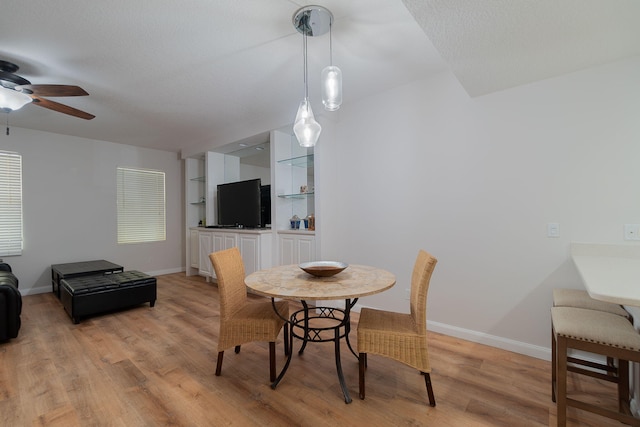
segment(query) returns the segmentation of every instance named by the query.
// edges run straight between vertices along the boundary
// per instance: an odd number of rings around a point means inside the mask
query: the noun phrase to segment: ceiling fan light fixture
[[[0,109],[15,111],[21,108],[28,103],[32,102],[32,98],[28,95],[24,93],[11,89],[0,86]]]

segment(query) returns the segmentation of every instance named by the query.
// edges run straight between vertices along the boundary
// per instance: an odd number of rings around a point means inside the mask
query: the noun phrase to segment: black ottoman
[[[51,266],[52,282],[52,290],[58,298],[60,298],[61,280],[66,279],[89,275],[108,274],[117,272],[121,272],[125,269],[123,267],[105,260],[94,260],[90,261],[86,261],[60,264],[55,264]]]
[[[81,318],[104,312],[117,310],[149,302],[152,308],[155,304],[157,292],[156,278],[138,271],[127,271],[105,275],[95,275],[64,279],[60,280],[60,298],[65,309],[75,324],[79,323]]]

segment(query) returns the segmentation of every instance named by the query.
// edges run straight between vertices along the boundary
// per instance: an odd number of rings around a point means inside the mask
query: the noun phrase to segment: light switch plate
[[[624,224],[624,240],[632,240],[636,241],[640,240],[640,224]]]
[[[547,236],[550,237],[556,238],[560,236],[559,225],[558,223],[548,223],[547,226]]]

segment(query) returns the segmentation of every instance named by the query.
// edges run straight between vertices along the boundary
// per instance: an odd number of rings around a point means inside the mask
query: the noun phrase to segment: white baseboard
[[[152,271],[150,272],[145,272],[145,274],[147,274],[151,276],[156,276],[170,274],[183,272],[187,271],[185,270],[187,269],[178,267],[178,268],[169,269]]]
[[[19,289],[22,296],[29,295],[41,294],[43,293],[52,292],[51,284],[49,283],[48,285],[39,287],[31,288],[25,291]]]
[[[427,321],[427,326],[428,330],[463,339],[465,340],[495,347],[521,354],[549,361],[551,360],[551,349],[505,338],[445,324],[439,322]]]
[[[478,343],[533,357],[544,360],[551,361],[551,351],[550,347],[543,347],[488,334],[472,330],[462,328],[438,322],[431,321],[427,321],[427,329],[431,331],[440,333],[469,341]],[[364,306],[357,303],[353,310],[359,312]]]

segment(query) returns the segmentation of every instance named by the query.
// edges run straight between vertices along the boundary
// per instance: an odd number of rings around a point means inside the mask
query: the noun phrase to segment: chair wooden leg
[[[557,394],[556,398],[557,404],[557,427],[565,427],[567,419],[567,342],[565,337],[558,336],[555,337],[556,343],[556,366]]]
[[[272,341],[273,342],[269,342],[269,351],[270,373],[270,382],[274,382],[276,378],[276,374],[275,349],[276,344]]]
[[[607,371],[607,375],[611,376],[615,376],[615,371],[613,370],[614,369],[618,369],[616,367],[615,358],[608,356],[607,355],[606,362],[607,366],[613,369],[611,370],[609,371]]]
[[[365,377],[366,357],[366,353],[359,353],[359,395],[360,399],[365,399]]]
[[[224,351],[220,351],[219,353],[218,351],[217,365],[215,374],[216,376],[220,376],[221,375],[221,371],[223,359]]]
[[[556,403],[556,397],[555,390],[557,382],[557,354],[555,334],[552,326],[551,335],[551,339],[552,343],[551,348],[552,353],[551,356],[551,367],[552,373],[551,390],[552,402]]]
[[[237,346],[235,346],[235,353],[238,354],[240,352],[241,346],[239,345]]]
[[[430,406],[435,407],[436,405],[435,398],[434,394],[430,377],[430,373],[422,372],[421,373],[425,378],[425,382],[427,390],[429,401]]]
[[[629,362],[625,360],[618,360],[618,379],[617,381],[618,389],[619,411],[628,415],[630,415],[629,406],[629,401],[630,397],[629,390]]]

